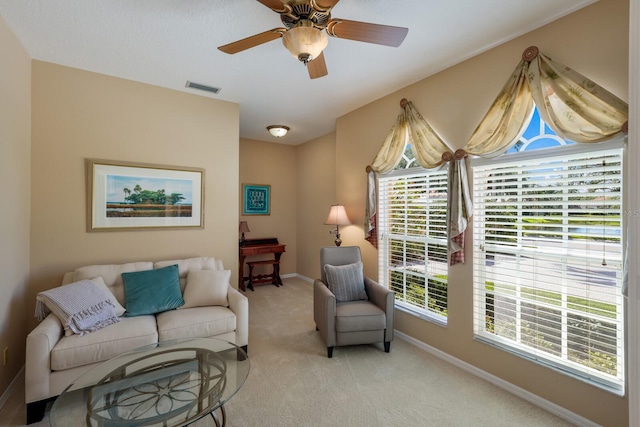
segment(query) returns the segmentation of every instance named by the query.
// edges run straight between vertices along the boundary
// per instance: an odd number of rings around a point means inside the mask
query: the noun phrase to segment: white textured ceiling
[[[310,81],[306,69],[276,40],[233,55],[220,52],[217,47],[282,25],[278,14],[253,0],[0,0],[0,15],[33,59],[54,63],[238,103],[240,107],[240,137],[296,145],[334,131],[336,118],[425,77],[594,2],[589,0],[342,0],[333,9],[331,17],[405,27],[410,31],[399,49],[331,37],[324,52],[329,75]],[[184,87],[187,80],[223,88],[217,96]],[[286,137],[275,140],[265,129],[269,124],[285,124],[292,128]]]

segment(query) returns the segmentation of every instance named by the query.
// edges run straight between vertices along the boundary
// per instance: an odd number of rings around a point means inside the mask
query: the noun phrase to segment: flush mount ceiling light
[[[282,125],[269,125],[271,126],[267,126],[267,129],[271,135],[278,138],[282,137],[286,135],[290,129],[289,127]]]

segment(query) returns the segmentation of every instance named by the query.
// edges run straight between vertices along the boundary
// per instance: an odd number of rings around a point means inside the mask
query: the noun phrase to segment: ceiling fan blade
[[[277,12],[283,12],[286,10],[281,0],[259,0],[257,1],[269,8]]]
[[[340,0],[315,0],[314,2],[317,7],[322,10],[328,10],[334,7],[339,1]]]
[[[383,45],[397,47],[403,42],[408,32],[408,28],[391,26],[355,21],[340,19],[331,19],[327,25],[327,30],[328,34],[335,37]]]
[[[282,37],[282,35],[287,30],[284,28],[276,28],[237,41],[217,48],[221,51],[230,54],[234,54],[259,45]]]
[[[314,79],[325,76],[328,74],[323,52],[321,52],[319,56],[306,64],[310,79]]]

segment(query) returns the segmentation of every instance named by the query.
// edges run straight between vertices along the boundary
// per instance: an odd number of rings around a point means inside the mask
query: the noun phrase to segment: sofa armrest
[[[332,347],[336,345],[335,319],[336,315],[336,300],[334,295],[321,280],[317,279],[314,282],[314,295],[313,299],[314,309],[314,320],[317,328],[326,343],[327,347]]]
[[[236,314],[236,345],[242,347],[248,345],[249,327],[249,310],[247,297],[231,286],[228,289],[228,294],[227,296],[229,304],[229,308]]]
[[[386,316],[386,324],[385,341],[389,342],[393,340],[394,319],[395,311],[394,307],[395,301],[395,297],[394,292],[380,285],[374,280],[365,277],[365,289],[369,299],[373,303],[385,312]]]
[[[25,398],[27,403],[41,400],[49,397],[50,389],[51,361],[51,351],[63,335],[63,329],[61,323],[55,315],[49,314],[40,324],[29,333],[26,339],[25,382]]]

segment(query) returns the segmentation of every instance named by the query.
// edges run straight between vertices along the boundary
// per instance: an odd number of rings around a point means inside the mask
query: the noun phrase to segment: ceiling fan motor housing
[[[326,28],[327,24],[331,17],[330,11],[325,11],[316,6],[314,2],[305,1],[307,2],[293,2],[286,5],[292,10],[287,13],[281,13],[280,17],[282,22],[286,28],[291,29],[298,25],[300,21],[305,20],[310,21],[314,27],[321,29]]]

